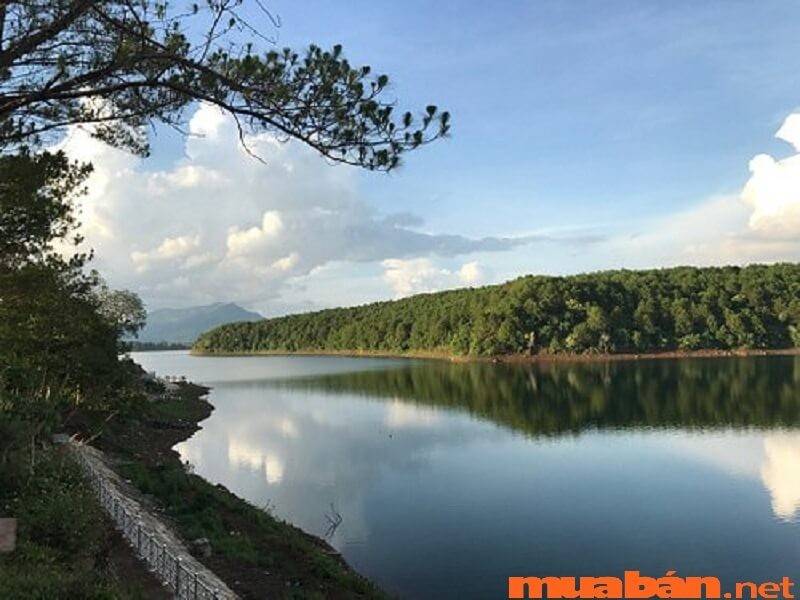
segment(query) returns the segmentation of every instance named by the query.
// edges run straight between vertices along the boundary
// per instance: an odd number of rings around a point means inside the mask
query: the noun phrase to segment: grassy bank
[[[210,557],[196,556],[243,598],[379,598],[386,597],[375,586],[352,570],[328,544],[273,516],[268,512],[239,498],[220,485],[214,485],[192,473],[171,448],[178,442],[189,437],[197,428],[197,423],[209,415],[213,407],[201,397],[208,390],[190,384],[181,386],[179,397],[151,404],[147,412],[139,417],[111,425],[106,433],[97,441],[97,445],[118,460],[118,471],[126,478],[173,523],[178,533],[187,541],[206,538],[212,549]]]
[[[0,472],[0,515],[17,517],[19,530],[16,551],[0,556],[0,596],[4,599],[106,599],[167,598],[161,587],[145,570],[134,563],[132,555],[105,515],[87,484],[79,467],[63,449],[46,444],[36,448],[33,455],[29,450],[10,454]]]

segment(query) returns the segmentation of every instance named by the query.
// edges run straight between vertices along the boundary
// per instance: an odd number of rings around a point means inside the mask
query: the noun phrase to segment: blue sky
[[[278,46],[343,45],[349,60],[389,74],[400,107],[418,108],[432,102],[453,113],[453,137],[409,155],[401,169],[389,175],[355,172],[342,176],[362,209],[381,215],[410,213],[418,220],[410,228],[434,236],[453,234],[466,238],[548,236],[546,240],[486,252],[483,246],[437,254],[433,242],[406,253],[385,248],[365,256],[332,253],[329,260],[308,261],[287,237],[285,253],[274,247],[269,260],[299,255],[296,265],[277,278],[258,272],[266,286],[205,286],[202,281],[219,273],[184,270],[183,276],[204,292],[184,294],[155,279],[166,274],[109,260],[109,279],[139,289],[152,306],[216,300],[230,290],[235,299],[270,314],[387,297],[457,285],[494,282],[528,272],[566,273],[607,268],[797,260],[800,229],[792,230],[800,204],[800,190],[781,188],[786,196],[779,213],[759,221],[761,196],[743,202],[741,192],[752,175],[747,163],[761,152],[781,160],[796,152],[774,134],[800,104],[800,4],[795,2],[583,1],[472,2],[304,1],[273,0],[268,5],[281,18],[281,28],[264,27],[278,37]],[[160,130],[150,160],[124,166],[141,177],[170,171],[189,162],[183,140]],[[164,242],[186,237],[189,245],[175,256],[213,254],[206,230],[188,228],[186,233],[172,229],[135,252],[148,257]],[[269,203],[237,216],[240,230],[259,225],[265,211],[283,214]],[[328,193],[322,188],[299,193],[298,203]],[[264,195],[275,186],[265,180]],[[215,209],[197,204],[198,211]]]
[[[279,42],[298,47],[314,40],[323,44],[343,43],[350,57],[391,74],[399,101],[414,107],[432,101],[453,111],[453,139],[410,157],[401,173],[392,177],[370,177],[369,191],[377,203],[428,214],[433,227],[456,225],[460,231],[474,235],[502,234],[526,222],[530,228],[574,226],[669,212],[710,195],[737,190],[747,179],[746,161],[760,151],[786,152],[770,135],[800,102],[800,37],[797,28],[800,6],[793,2],[461,2],[274,2],[283,21]]]

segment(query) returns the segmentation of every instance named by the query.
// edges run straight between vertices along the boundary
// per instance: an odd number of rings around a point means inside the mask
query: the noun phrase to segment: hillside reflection
[[[697,359],[594,363],[556,363],[541,365],[502,365],[482,363],[413,362],[401,368],[340,373],[270,381],[269,385],[288,389],[358,395],[371,398],[399,399],[415,405],[456,409],[530,435],[546,435],[580,431],[590,428],[745,428],[788,427],[800,424],[800,357],[771,357],[767,359]]]
[[[403,598],[497,597],[510,570],[560,574],[621,572],[634,566],[643,572],[713,573],[723,580],[777,580],[800,567],[800,358],[788,357],[521,366],[411,361],[363,361],[333,357],[184,358],[181,364],[160,365],[156,355],[147,366],[161,372],[196,372],[213,387],[209,398],[216,408],[201,430],[176,448],[199,474],[315,535],[324,536],[352,565]],[[329,533],[331,510],[342,516],[341,526]]]

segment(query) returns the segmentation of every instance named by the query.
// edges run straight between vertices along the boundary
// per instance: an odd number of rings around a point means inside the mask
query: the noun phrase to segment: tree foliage
[[[553,353],[642,352],[675,350],[800,347],[800,264],[713,268],[682,268],[642,271],[613,271],[566,277],[527,276],[501,285],[420,295],[396,301],[275,318],[257,322],[225,325],[200,336],[194,348],[201,352],[318,351],[440,352],[448,354],[485,356],[528,352],[532,333],[536,351]]]
[[[110,290],[104,283],[97,293],[99,305],[99,314],[113,326],[119,338],[126,336],[136,336],[146,323],[147,313],[141,300],[137,294],[129,290]]]
[[[88,255],[74,252],[75,233],[74,200],[81,193],[88,169],[67,160],[63,154],[0,156],[0,282],[0,448],[8,448],[21,438],[38,436],[57,426],[77,408],[113,411],[123,408],[129,392],[123,384],[128,381],[129,372],[118,357],[123,333],[137,327],[141,318],[141,302],[133,295],[103,289],[98,274],[84,270]]]
[[[16,268],[27,263],[44,263],[56,256],[54,244],[59,244],[63,250],[82,241],[74,232],[76,225],[73,201],[80,192],[91,167],[71,162],[62,152],[33,154],[25,152],[18,155],[0,155],[0,260],[6,268]],[[75,260],[82,263],[86,256],[76,256]]]
[[[448,133],[450,115],[431,104],[417,115],[407,112],[395,120],[393,100],[386,98],[390,79],[382,73],[374,77],[369,66],[354,67],[344,58],[341,45],[328,50],[313,45],[303,52],[274,48],[263,31],[242,16],[248,6],[261,11],[262,20],[271,19],[271,26],[278,24],[259,1],[207,0],[200,5],[177,6],[165,1],[26,0],[0,3],[0,147],[6,150],[38,144],[73,124],[92,124],[92,134],[110,143],[146,155],[148,147],[145,125],[158,121],[181,128],[184,109],[195,100],[216,105],[235,117],[242,133],[267,131],[305,142],[329,159],[375,170],[389,170],[397,165],[402,154]],[[257,51],[266,41],[269,51]]]
[[[112,413],[122,407],[121,396],[134,393],[120,383],[129,373],[118,358],[122,336],[134,335],[145,322],[143,304],[133,292],[108,290],[97,273],[86,269],[91,255],[76,252],[80,239],[74,201],[83,191],[91,166],[71,162],[63,153],[41,150],[64,135],[69,126],[86,127],[94,136],[114,146],[145,155],[149,151],[147,127],[160,123],[181,129],[186,109],[196,101],[214,105],[234,116],[244,145],[248,133],[270,132],[282,139],[299,139],[329,159],[374,170],[391,170],[406,152],[448,134],[450,116],[431,105],[415,116],[409,112],[395,118],[388,77],[348,63],[338,45],[327,51],[313,45],[303,52],[275,48],[266,34],[244,16],[251,7],[274,27],[279,24],[258,0],[207,0],[200,4],[173,4],[160,0],[29,0],[0,2],[0,427],[5,433],[22,431],[21,423],[33,424],[33,438],[77,407],[102,408]]]

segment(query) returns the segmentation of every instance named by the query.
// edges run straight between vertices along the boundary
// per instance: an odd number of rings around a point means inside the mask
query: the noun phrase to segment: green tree
[[[136,336],[146,323],[147,314],[142,301],[136,293],[129,290],[110,290],[106,285],[102,285],[97,293],[99,305],[99,314],[103,317],[113,326],[119,337],[126,336]]]
[[[0,155],[0,260],[5,268],[17,268],[25,264],[45,262],[55,256],[54,244],[61,244],[62,250],[81,241],[79,236],[74,235],[75,220],[73,203],[91,169],[88,165],[80,165],[69,161],[62,152],[32,154],[24,152],[17,155]],[[82,262],[86,257],[76,257],[77,262]]]
[[[654,352],[672,350],[759,348],[789,348],[800,343],[800,264],[699,269],[681,268],[652,271],[612,271],[566,277],[524,277],[501,285],[428,294],[352,308],[335,309],[221,327],[204,334],[197,340],[196,349],[210,352],[320,350],[370,350],[384,352],[440,352],[483,356],[523,352],[531,330],[536,334],[536,348],[552,352]],[[760,293],[743,293],[743,290],[758,288]],[[325,336],[311,335],[324,330]]]
[[[0,249],[0,426],[3,430],[3,455],[15,444],[28,437],[33,438],[57,426],[77,407],[106,407],[119,397],[120,384],[125,375],[117,357],[119,327],[101,315],[97,275],[83,271],[87,255],[70,253],[69,246],[75,241],[72,208],[74,199],[80,192],[88,170],[66,160],[62,154],[46,154],[0,157],[0,181],[4,182],[0,196],[0,230],[5,234]],[[67,249],[65,254],[55,251],[58,244]]]
[[[185,107],[198,100],[220,107],[236,119],[243,141],[245,132],[268,131],[304,142],[331,160],[377,170],[394,169],[403,153],[432,141],[449,132],[449,114],[430,104],[416,116],[409,111],[394,119],[394,102],[384,98],[390,78],[382,74],[373,77],[370,66],[354,67],[344,58],[340,45],[326,51],[314,45],[302,52],[274,48],[268,32],[260,30],[243,17],[245,0],[207,0],[186,9],[164,1],[31,0],[0,2],[0,147],[6,151],[36,145],[54,137],[70,124],[91,124],[93,134],[111,144],[145,154],[149,151],[145,126],[156,121],[181,129]],[[248,4],[273,19],[258,0]],[[263,45],[271,47],[266,53],[257,51]]]
[[[92,135],[112,145],[145,155],[149,152],[147,126],[158,122],[180,129],[188,106],[203,101],[221,108],[235,119],[244,145],[246,133],[272,132],[285,140],[294,138],[312,147],[327,159],[374,170],[389,170],[397,166],[402,155],[449,133],[449,114],[430,104],[416,115],[407,112],[395,118],[394,101],[385,99],[389,78],[383,74],[373,75],[369,67],[354,67],[345,59],[340,45],[326,51],[313,45],[303,52],[274,48],[267,35],[243,18],[244,0],[208,0],[187,10],[164,1],[31,0],[0,2],[0,353],[2,406],[14,410],[34,399],[62,399],[74,404],[111,397],[103,388],[119,374],[118,343],[120,336],[135,334],[144,322],[144,308],[135,293],[105,289],[98,274],[84,270],[91,256],[74,251],[79,242],[73,204],[92,166],[73,164],[62,153],[34,152],[62,135],[68,126],[87,126]],[[376,345],[384,335],[338,324],[326,337],[345,347]],[[240,329],[230,340],[254,350],[262,343],[259,333]],[[316,325],[311,321],[303,334],[286,340],[293,349],[318,342],[311,332]],[[250,4],[272,20],[272,15],[256,0]]]

